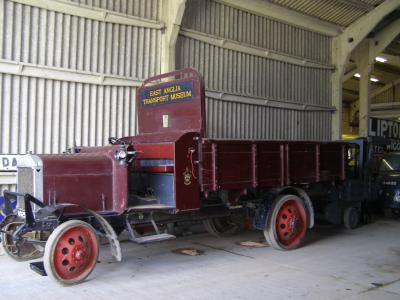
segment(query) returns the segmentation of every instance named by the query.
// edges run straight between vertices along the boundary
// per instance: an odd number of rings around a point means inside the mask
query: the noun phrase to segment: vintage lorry
[[[348,145],[340,142],[239,140],[210,139],[205,137],[205,94],[201,76],[194,69],[185,69],[147,79],[137,93],[137,114],[138,134],[134,136],[109,139],[110,147],[74,147],[64,154],[52,155],[24,155],[18,163],[18,193],[4,192],[7,216],[0,225],[3,246],[7,254],[17,260],[29,260],[43,256],[44,269],[48,276],[63,284],[73,284],[83,281],[95,267],[99,251],[98,235],[107,238],[116,261],[123,259],[117,234],[126,229],[132,241],[140,244],[171,239],[176,237],[168,231],[169,225],[190,220],[202,221],[209,232],[217,237],[232,234],[243,224],[263,232],[268,243],[275,248],[283,250],[295,249],[303,243],[307,228],[313,227],[315,218],[321,216],[337,224],[344,223],[351,228],[357,226],[365,193],[361,192],[356,177],[347,179]],[[17,209],[13,212],[11,205],[17,201]]]
[[[355,168],[363,171],[361,177],[364,182],[368,195],[366,199],[365,206],[376,214],[382,214],[389,209],[393,217],[399,218],[400,214],[400,141],[384,137],[370,137],[368,138],[359,138],[352,141],[349,145],[349,150],[353,155],[349,161],[353,160],[360,164],[359,168]],[[351,164],[349,164],[348,171],[351,171]],[[357,148],[352,147],[357,144]]]

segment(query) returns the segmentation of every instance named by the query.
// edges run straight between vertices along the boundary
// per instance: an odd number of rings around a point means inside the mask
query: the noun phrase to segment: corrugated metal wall
[[[368,0],[358,1],[336,0],[269,0],[269,1],[292,9],[304,14],[308,14],[318,18],[344,27],[348,26],[383,2],[385,0]]]
[[[69,14],[54,11],[47,9],[21,4],[16,1],[0,0],[0,153],[25,153],[30,150],[36,153],[59,153],[74,144],[88,146],[95,146],[107,144],[107,137],[112,136],[134,135],[135,131],[135,94],[137,83],[148,77],[160,73],[160,56],[161,30],[156,28],[119,24],[78,16],[79,6],[74,7]],[[159,19],[159,8],[160,0],[123,0],[119,1],[97,0],[82,0],[75,3],[96,7],[107,12],[115,12],[151,20],[152,24]],[[76,79],[55,80],[45,73],[47,69],[70,73],[78,71],[82,74],[88,74],[116,78],[116,82],[122,79],[132,80],[132,85],[115,83],[111,84],[80,82]],[[20,66],[21,74],[10,73],[4,64]],[[35,70],[34,75],[24,76],[22,70],[27,63]],[[16,188],[12,186],[0,185],[0,190]]]
[[[343,134],[352,134],[353,132],[353,127],[350,126],[351,116],[351,109],[350,105],[345,105],[343,106],[342,115],[342,130]]]
[[[53,80],[39,77],[29,77],[7,74],[0,69],[0,126],[1,130],[0,153],[23,153],[30,151],[37,153],[58,153],[75,142],[79,145],[104,145],[108,137],[134,134],[135,126],[134,117],[135,87],[105,85]],[[23,62],[41,66],[61,68],[61,70],[92,72],[97,74],[141,80],[158,73],[160,69],[159,51],[161,35],[160,30],[140,27],[108,23],[25,5],[6,0],[0,0],[0,60],[17,63]],[[143,17],[158,19],[158,0],[148,1],[80,1],[88,4]]]
[[[234,139],[239,137],[247,139],[300,140],[326,140],[331,133],[331,124],[325,121],[330,119],[331,112],[308,112],[268,107],[260,105],[234,102],[206,97],[206,103],[207,125],[207,135],[211,138],[219,138]]]
[[[177,55],[179,67],[188,66],[195,67],[204,76],[205,84],[208,89],[227,92],[236,94],[267,98],[293,102],[320,105],[330,105],[330,80],[331,70],[310,68],[260,57],[211,45],[191,38],[179,36],[177,46]]]
[[[160,0],[67,0],[74,2],[92,7],[100,8],[109,10],[129,15],[148,19],[159,20],[159,10]]]
[[[135,88],[125,87],[94,85],[4,74],[0,74],[0,93],[2,101],[0,108],[1,121],[0,126],[1,138],[0,153],[25,153],[29,151],[36,153],[60,153],[73,144],[85,146],[101,145],[105,144],[109,136],[120,136],[133,134],[135,127],[134,113],[135,109]]]
[[[16,191],[16,185],[1,185],[0,183],[0,197],[3,197],[3,192],[6,190],[14,192]]]
[[[375,104],[376,103],[385,103],[396,102],[400,102],[400,84],[397,84],[388,89],[376,96],[371,99],[371,103]]]
[[[185,15],[182,23],[182,27],[228,39],[263,48],[283,52],[301,57],[328,63],[330,62],[330,38],[321,34],[309,31],[274,20],[237,9],[213,0],[187,0]]]
[[[268,0],[271,2],[284,6],[302,13],[311,15],[323,20],[345,27],[348,26],[354,22],[359,18],[375,8],[375,7],[384,2],[384,0],[367,0],[357,1],[335,0]]]
[[[223,43],[218,46],[181,34],[178,39],[177,48],[177,67],[194,67],[203,74],[207,89],[221,92],[253,97],[261,97],[267,100],[321,106],[327,108],[331,106],[331,68],[314,68],[272,59],[230,49],[225,49]],[[286,24],[237,9],[212,0],[188,0],[182,29],[238,42],[244,45],[267,51],[273,51],[302,60],[313,61],[322,65],[330,63],[330,38],[326,36],[294,27]],[[260,106],[256,100],[253,104],[240,104],[219,99],[207,98],[207,132],[210,137],[250,139],[254,138],[308,140],[331,140],[331,111],[304,111],[287,108],[276,108]]]
[[[20,62],[92,72],[138,78],[145,78],[159,71],[159,61],[158,52],[160,36],[160,31],[156,29],[148,29],[139,27],[108,23],[65,14],[20,4],[6,0],[0,0],[0,27],[0,58]]]

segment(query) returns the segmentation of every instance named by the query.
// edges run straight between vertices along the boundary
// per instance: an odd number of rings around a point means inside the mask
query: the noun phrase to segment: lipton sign
[[[368,135],[371,137],[381,137],[389,139],[395,139],[399,140],[400,138],[400,122],[399,122],[388,120],[374,118],[370,118],[369,121]]]

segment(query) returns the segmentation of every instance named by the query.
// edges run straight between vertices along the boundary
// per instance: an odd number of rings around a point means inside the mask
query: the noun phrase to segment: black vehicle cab
[[[400,152],[391,152],[383,155],[379,163],[378,168],[378,174],[377,181],[380,187],[379,192],[379,197],[381,201],[383,201],[385,208],[390,208],[395,215],[400,216]]]

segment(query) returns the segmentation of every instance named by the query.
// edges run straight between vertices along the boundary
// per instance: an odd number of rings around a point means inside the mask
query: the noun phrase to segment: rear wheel
[[[40,245],[36,245],[32,243],[28,242],[28,240],[36,240],[35,232],[30,232],[23,235],[21,237],[17,242],[13,242],[13,235],[18,228],[24,224],[24,222],[18,220],[17,215],[8,215],[5,220],[6,225],[3,227],[3,231],[1,234],[1,243],[5,253],[14,260],[19,261],[26,261],[35,259],[43,256],[43,249]]]
[[[264,232],[265,237],[268,243],[273,247],[280,250],[291,250],[300,246],[305,236],[307,229],[308,219],[306,209],[303,200],[297,196],[293,195],[281,195],[276,198],[271,207]]]
[[[240,228],[237,222],[234,221],[232,216],[226,216],[224,217],[214,218],[203,221],[204,226],[208,233],[209,233],[214,236],[219,237],[230,236],[238,232],[239,228]]]
[[[349,207],[345,209],[343,217],[343,221],[345,228],[350,229],[354,229],[359,225],[360,221],[360,213],[357,207]]]
[[[84,281],[90,274],[96,265],[99,252],[99,245],[97,236],[92,226],[82,221],[76,220],[72,220],[64,223],[57,227],[50,236],[46,244],[44,258],[44,264],[47,275],[57,281],[65,285],[74,284]]]

